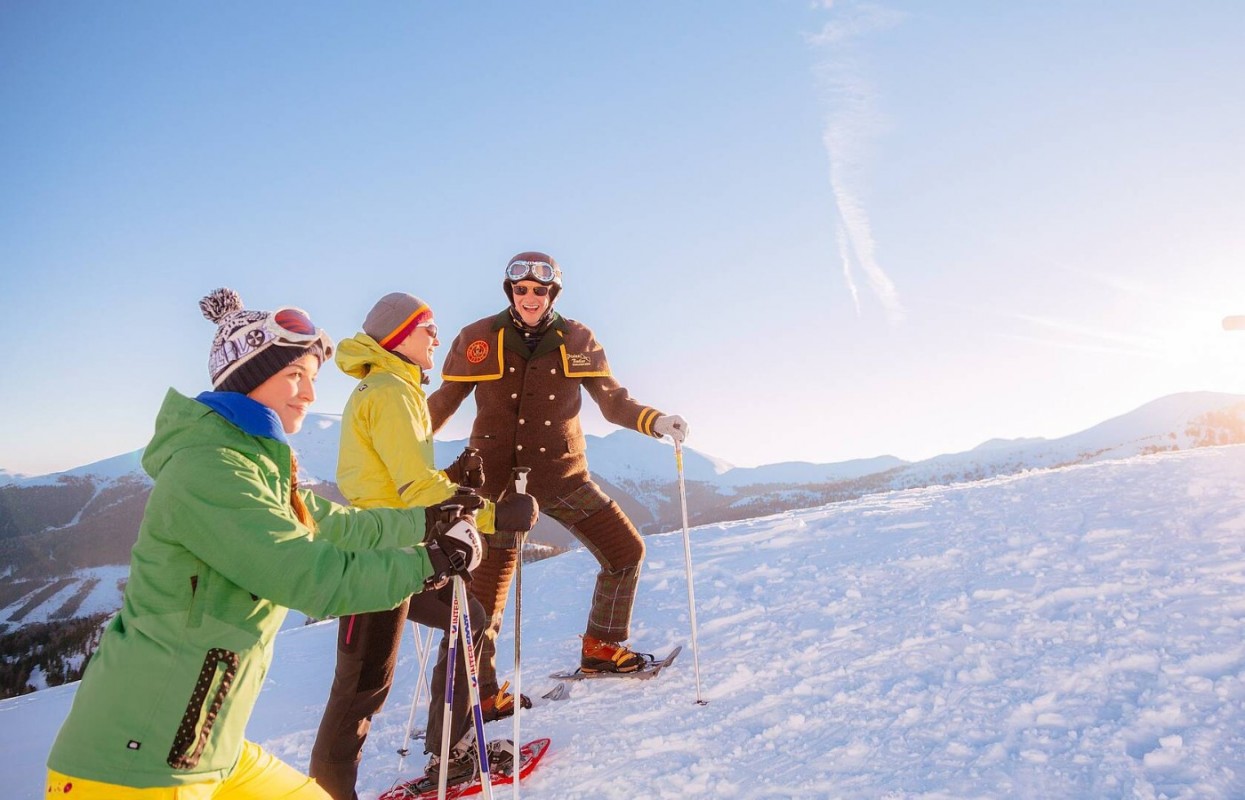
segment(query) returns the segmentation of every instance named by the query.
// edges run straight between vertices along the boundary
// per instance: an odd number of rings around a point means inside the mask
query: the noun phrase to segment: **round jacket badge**
[[[489,353],[489,344],[483,340],[476,340],[469,344],[466,350],[466,358],[472,364],[478,364],[485,360]]]

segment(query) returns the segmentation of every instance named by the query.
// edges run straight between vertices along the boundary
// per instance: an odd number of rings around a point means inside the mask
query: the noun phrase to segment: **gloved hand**
[[[485,499],[468,490],[461,491],[439,504],[427,506],[425,510],[425,540],[429,542],[435,535],[445,532],[461,519],[474,524],[473,513],[485,505]]]
[[[485,507],[486,503],[485,499],[471,490],[460,487],[458,491],[441,505],[448,507],[460,506],[463,513],[472,515],[476,512]]]
[[[483,488],[485,481],[483,461],[475,448],[465,447],[456,459],[444,471],[448,479],[459,486],[477,490]]]
[[[426,548],[433,572],[425,581],[425,589],[437,588],[449,578],[456,575],[470,580],[470,572],[479,565],[482,555],[479,534],[467,518],[460,518],[446,530],[438,532],[426,541]]]
[[[686,438],[690,429],[686,421],[680,415],[662,415],[653,423],[652,428],[655,433],[661,436],[670,436],[675,442],[682,443]]]
[[[495,527],[497,531],[524,533],[529,532],[535,525],[539,518],[539,511],[538,504],[532,496],[527,494],[510,493],[496,502],[495,517]]]

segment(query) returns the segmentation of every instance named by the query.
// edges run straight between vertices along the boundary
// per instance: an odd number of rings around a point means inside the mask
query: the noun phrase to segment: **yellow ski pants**
[[[48,770],[46,800],[330,800],[329,795],[311,779],[263,750],[259,745],[246,740],[236,768],[223,781],[150,788],[135,788],[77,778]]]

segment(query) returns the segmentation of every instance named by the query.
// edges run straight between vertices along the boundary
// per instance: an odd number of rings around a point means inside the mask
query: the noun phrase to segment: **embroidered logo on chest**
[[[567,355],[567,363],[569,367],[580,369],[581,368],[587,368],[592,366],[592,360],[589,354],[581,353],[571,353]]]
[[[466,357],[470,364],[479,364],[487,358],[490,349],[488,343],[483,340],[477,340],[470,343],[466,349]]]

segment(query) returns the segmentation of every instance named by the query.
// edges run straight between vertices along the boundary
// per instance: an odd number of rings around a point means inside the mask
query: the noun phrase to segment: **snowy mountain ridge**
[[[1111,419],[1080,432],[1056,439],[992,440],[964,453],[946,454],[904,466],[897,470],[893,484],[894,488],[974,480],[1031,469],[1100,461],[1145,454],[1245,441],[1245,396],[1208,392],[1194,392],[1168,396],[1151,402],[1129,413]]]
[[[923,476],[960,474],[969,479],[1008,470],[1053,466],[1230,442],[1234,433],[1245,433],[1245,396],[1210,392],[1191,392],[1164,397],[1075,434],[1058,438],[993,439],[962,453],[945,454],[913,463],[889,455],[833,463],[785,462],[754,467],[740,467],[685,446],[684,465],[686,479],[728,487],[764,484],[818,484],[898,470],[896,488],[913,485]],[[588,453],[594,476],[613,483],[639,485],[672,480],[673,462],[669,444],[620,429],[604,437],[587,435]],[[310,413],[301,432],[291,438],[304,476],[313,482],[334,483],[341,415]],[[141,449],[62,472],[20,478],[0,469],[0,485],[30,486],[53,485],[65,477],[95,478],[107,483],[126,477],[149,480],[140,468]],[[435,441],[435,463],[448,464],[467,443],[466,439]]]

